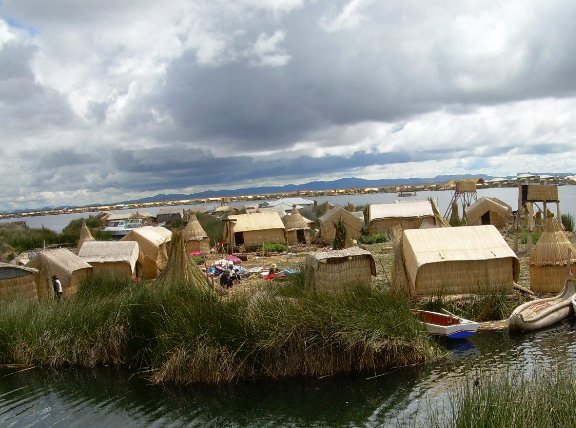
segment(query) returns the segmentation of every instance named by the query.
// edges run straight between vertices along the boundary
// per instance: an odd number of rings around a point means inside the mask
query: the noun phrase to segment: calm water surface
[[[353,426],[421,426],[429,412],[449,405],[449,394],[465,380],[501,375],[508,370],[531,370],[537,367],[552,370],[555,363],[576,364],[575,328],[572,321],[537,333],[514,335],[504,332],[480,332],[470,340],[456,343],[445,360],[427,366],[400,369],[386,373],[373,373],[306,380],[296,379],[273,382],[249,382],[220,387],[194,387],[176,388],[152,386],[140,377],[113,370],[71,370],[49,371],[38,369],[24,371],[0,370],[0,426],[39,426],[126,427],[203,426],[226,427],[254,426],[261,427],[289,426],[298,427]]]

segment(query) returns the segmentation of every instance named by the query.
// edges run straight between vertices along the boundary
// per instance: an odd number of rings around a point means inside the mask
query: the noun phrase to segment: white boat
[[[478,329],[479,323],[459,317],[454,315],[444,314],[436,312],[421,310],[414,310],[413,312],[416,316],[425,326],[432,335],[454,339],[461,339],[474,335]]]
[[[574,311],[573,307],[575,304],[574,300],[576,295],[576,279],[568,279],[565,284],[561,293],[554,297],[538,299],[525,303],[517,307],[512,313],[508,321],[509,329],[513,331],[532,331],[544,328],[552,325],[570,316]]]
[[[107,225],[103,230],[109,233],[116,238],[120,238],[128,234],[133,229],[141,227],[145,225],[141,220],[117,220],[113,221],[110,221]]]

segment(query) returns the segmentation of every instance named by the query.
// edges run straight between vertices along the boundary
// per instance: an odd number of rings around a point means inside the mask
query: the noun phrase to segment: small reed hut
[[[82,224],[80,232],[80,236],[77,245],[77,251],[75,252],[78,252],[82,246],[84,242],[88,241],[92,241],[95,239],[94,238],[91,233],[84,220],[82,220]]]
[[[139,249],[138,243],[133,241],[89,241],[84,243],[78,254],[84,261],[93,267],[94,274],[105,276],[117,276],[129,278],[134,278],[139,276],[140,270],[138,263]]]
[[[6,301],[17,300],[30,300],[34,301],[38,299],[35,278],[38,273],[37,269],[14,265],[0,262],[0,300]]]
[[[188,222],[182,233],[182,237],[185,244],[185,249],[188,254],[192,252],[210,252],[210,240],[207,234],[199,222],[195,214],[190,214]]]
[[[567,264],[575,265],[576,259],[576,249],[563,232],[559,223],[555,217],[547,218],[544,226],[544,230],[535,246],[531,250],[529,259],[530,281],[530,287],[532,291],[545,293],[550,292],[558,293],[562,290],[568,277],[568,271]]]
[[[68,249],[60,248],[41,251],[32,257],[26,266],[33,268],[38,269],[39,273],[36,279],[38,299],[41,301],[52,300],[54,295],[51,276],[56,275],[61,280],[63,291],[63,296],[66,297],[75,294],[81,281],[93,272],[92,267],[81,258]]]
[[[431,201],[424,201],[403,202],[397,201],[395,203],[379,204],[374,204],[369,206],[369,219],[368,230],[369,234],[385,233],[390,235],[393,229],[399,226],[402,230],[424,228],[437,227],[436,218]]]
[[[310,243],[310,233],[312,221],[302,216],[295,205],[292,208],[291,213],[282,218],[286,232],[286,240],[289,245],[300,244],[306,244]]]
[[[406,277],[406,281],[411,295],[458,294],[485,292],[512,288],[519,275],[519,261],[515,254],[495,227],[490,225],[464,227],[404,230],[400,244],[400,261],[395,260],[395,264],[402,263]],[[395,285],[403,282],[395,278]]]
[[[341,220],[346,230],[346,236],[345,245],[347,248],[355,245],[355,241],[361,236],[364,224],[364,220],[350,211],[348,211],[341,207],[335,206],[318,219],[320,224],[320,235],[325,241],[332,242],[334,241],[336,233],[336,223]]]
[[[276,212],[259,212],[250,214],[230,215],[225,222],[224,229],[224,241],[233,247],[237,246],[254,247],[260,246],[265,243],[286,243],[284,223],[282,221],[280,215]]]
[[[481,197],[472,204],[465,208],[465,214],[467,225],[492,225],[499,229],[501,229],[505,227],[512,214],[512,208],[503,202],[495,198]]]
[[[172,232],[164,227],[145,226],[133,229],[120,241],[133,241],[137,242],[140,250],[139,260],[142,267],[142,274],[141,278],[145,280],[157,278],[160,272],[165,266],[167,262]]]
[[[358,285],[370,286],[372,278],[372,276],[376,276],[376,268],[374,259],[371,253],[358,247],[351,247],[346,249],[323,252],[316,252],[307,255],[305,263],[305,284],[306,288],[315,292],[321,292],[342,291],[350,287]]]

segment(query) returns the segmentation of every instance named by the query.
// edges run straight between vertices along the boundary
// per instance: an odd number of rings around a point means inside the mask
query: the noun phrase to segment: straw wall
[[[286,243],[285,235],[284,229],[269,229],[265,230],[247,231],[243,232],[244,240],[244,246],[259,246],[265,243]]]
[[[36,285],[33,272],[29,274],[11,278],[3,279],[0,280],[0,299],[5,300],[37,300],[37,296]]]
[[[489,260],[450,261],[439,263],[431,263],[420,266],[416,274],[416,278],[411,278],[411,293],[418,295],[449,294],[464,294],[495,291],[505,289],[512,289],[514,280],[514,269],[513,260],[509,258],[500,258]]]
[[[286,239],[288,244],[290,245],[294,245],[299,243],[297,236],[297,230],[291,230],[286,232]],[[305,243],[309,243],[310,241],[310,232],[309,228],[304,230],[304,235]]]
[[[357,256],[359,257],[340,258],[323,260],[317,264],[319,268],[315,269],[310,265],[306,264],[306,286],[316,292],[337,291],[341,291],[352,285],[361,285],[370,286],[372,278],[370,257],[365,256]]]
[[[54,297],[53,287],[51,277],[53,275],[57,275],[62,285],[63,293],[63,297],[70,297],[76,293],[79,285],[82,281],[85,278],[93,272],[92,268],[77,269],[71,272],[66,270],[46,259],[43,259],[43,263],[40,265],[39,272],[36,277],[36,287],[38,300],[43,301],[48,300],[52,300]]]
[[[530,276],[530,289],[535,292],[542,293],[558,293],[562,290],[568,277],[567,265],[555,265],[557,266],[549,265],[545,266],[531,265],[529,266]]]
[[[130,264],[127,262],[112,262],[98,263],[94,262],[89,264],[91,264],[93,268],[93,272],[95,275],[108,276],[116,276],[128,278],[132,278],[133,276],[132,270]]]
[[[206,239],[198,240],[188,240],[185,244],[185,250],[188,254],[192,252],[198,252],[198,251],[207,253],[210,252],[209,238],[204,238]]]
[[[500,229],[504,228],[506,225],[506,219],[496,212],[492,211],[489,211],[489,223],[487,224],[490,224]],[[481,225],[482,225],[482,216],[478,218],[475,221],[466,223],[470,226]]]
[[[384,233],[390,234],[395,227],[400,227],[404,230],[407,229],[419,229],[425,220],[430,224],[435,224],[435,220],[433,216],[426,216],[428,217],[408,218],[399,218],[401,217],[391,218],[375,219],[370,222],[368,229],[369,234]]]
[[[476,192],[477,182],[476,180],[463,180],[459,181],[456,181],[455,186],[455,191],[458,192]]]
[[[361,235],[361,227],[356,224],[347,223],[345,218],[342,218],[342,220],[346,229],[346,247],[354,246],[352,240],[358,239]],[[321,223],[320,228],[320,234],[323,239],[327,241],[332,242],[335,238],[336,230],[333,223],[338,221],[338,219],[334,220],[335,221],[330,220]]]
[[[526,201],[558,201],[558,185],[527,185],[527,194]]]

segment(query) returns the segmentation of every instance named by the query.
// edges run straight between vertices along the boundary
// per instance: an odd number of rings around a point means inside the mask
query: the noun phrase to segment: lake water
[[[141,377],[114,370],[79,370],[63,369],[59,371],[33,369],[19,372],[15,370],[0,370],[0,426],[23,426],[140,427],[144,426],[159,427],[203,426],[222,427],[298,427],[357,426],[369,427],[392,426],[421,426],[431,409],[446,408],[450,405],[448,395],[466,379],[481,379],[500,375],[507,371],[530,370],[537,367],[552,371],[554,364],[576,364],[575,327],[571,321],[537,333],[511,335],[507,332],[481,332],[467,341],[459,341],[452,346],[448,358],[426,366],[393,370],[388,373],[376,373],[337,376],[320,379],[298,379],[240,383],[221,387],[193,386],[182,388],[151,386]]]
[[[382,203],[391,203],[399,199],[407,201],[416,200],[425,200],[432,197],[436,202],[441,214],[445,213],[454,195],[453,191],[423,191],[412,197],[398,198],[396,193],[356,194],[352,195],[324,196],[314,198],[318,203],[329,202],[335,205],[344,206],[348,203],[359,206]],[[28,226],[34,228],[44,227],[59,232],[72,220],[97,214],[99,212],[87,212],[45,216],[39,216],[26,218],[2,219],[0,223],[21,220],[25,220]],[[478,189],[477,194],[478,198],[484,196],[495,197],[510,205],[515,211],[518,206],[518,187],[498,188]],[[576,218],[576,186],[559,186],[559,193],[561,214],[571,214]],[[158,213],[160,207],[143,208],[111,211],[114,213],[129,212],[147,212],[154,215]],[[172,208],[214,209],[218,204],[178,205]],[[549,208],[555,213],[555,204],[550,204]]]

